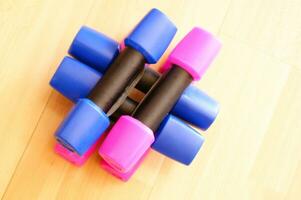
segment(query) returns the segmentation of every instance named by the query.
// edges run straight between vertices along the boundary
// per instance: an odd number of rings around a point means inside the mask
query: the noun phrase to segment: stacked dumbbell
[[[185,36],[170,54],[166,63],[161,69],[162,74],[156,72],[147,66],[158,61],[168,46],[176,32],[176,28],[170,20],[160,11],[153,9],[145,16],[124,41],[124,47],[113,40],[87,27],[82,27],[74,39],[68,53],[74,58],[65,57],[50,82],[51,86],[75,103],[75,105],[60,126],[55,134],[58,142],[55,148],[57,153],[77,165],[82,165],[91,154],[100,146],[99,153],[102,158],[101,165],[110,172],[123,180],[127,180],[135,171],[151,146],[155,150],[183,164],[190,164],[201,147],[204,140],[200,134],[184,122],[185,121],[205,130],[212,124],[218,113],[218,106],[217,102],[190,84],[201,77],[219,50],[220,44],[211,34],[199,28],[195,28]],[[145,94],[141,101],[137,102],[131,95],[131,91],[136,89]],[[113,128],[109,128],[111,122]]]

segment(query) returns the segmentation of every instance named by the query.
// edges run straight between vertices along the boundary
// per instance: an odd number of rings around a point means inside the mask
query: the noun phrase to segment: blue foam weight
[[[74,102],[81,98],[86,98],[95,85],[99,80],[101,78],[102,74],[90,67],[74,59],[69,57],[65,57],[58,68],[50,82],[50,85],[66,97]],[[216,101],[194,86],[191,85],[185,90],[171,111],[172,114],[204,130],[208,129],[215,119],[218,113],[219,109],[219,105]]]
[[[94,30],[85,26],[83,26],[76,35],[69,49],[69,54],[84,63],[94,68],[98,71],[103,73],[111,63],[116,56],[119,52],[119,44],[115,41],[101,33]]]
[[[73,102],[76,102],[78,99],[86,97],[101,77],[102,74],[94,69],[70,57],[66,57],[62,61],[59,66],[52,78],[50,82],[51,86]],[[103,57],[100,54],[99,57]]]
[[[133,48],[140,52],[146,59],[147,63],[156,63],[162,55],[167,48],[175,34],[177,30],[176,26],[167,18],[167,16],[157,9],[152,9],[140,22],[133,30],[125,40],[125,45]]]
[[[168,115],[163,121],[158,129],[155,134],[155,141],[152,145],[153,149],[168,157],[186,165],[189,165],[193,160],[199,151],[202,146],[204,139],[199,133],[187,125],[182,121],[174,116]]]
[[[73,151],[74,151],[80,155],[83,155],[101,136],[110,125],[110,121],[106,114],[97,106],[91,101],[87,99],[80,99],[67,116],[56,131],[55,135],[58,141],[66,147]]]
[[[174,115],[179,116],[184,120],[194,125],[195,125],[203,130],[207,130],[209,128],[216,118],[219,112],[219,103],[200,90],[196,87],[192,86],[188,86],[185,90],[171,111]],[[186,114],[181,114],[184,113]]]

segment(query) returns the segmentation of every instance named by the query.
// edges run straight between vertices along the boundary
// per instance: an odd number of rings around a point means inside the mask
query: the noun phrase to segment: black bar
[[[144,93],[147,93],[150,89],[160,77],[160,73],[152,69],[147,67],[145,70],[143,77],[140,80],[136,86],[136,90],[137,89]]]
[[[90,99],[97,105],[106,113],[112,106],[119,97],[125,90],[126,88],[139,72],[144,69],[145,62],[146,62],[142,54],[135,50],[127,46],[118,56],[111,65],[94,88],[90,93],[88,97]]]
[[[156,83],[146,95],[133,113],[133,117],[139,120],[155,132],[158,127],[164,118],[170,111],[182,93],[191,82],[193,79],[185,70],[175,65],[168,71],[168,72],[161,76],[159,80]]]
[[[118,109],[118,110],[114,112],[111,116],[111,120],[114,121],[116,121],[120,116],[125,115],[131,115],[136,108],[138,104],[139,103],[133,100],[128,97]]]
[[[139,81],[135,87],[137,89],[142,92],[146,94],[155,83],[160,77],[161,75],[156,71],[150,68],[145,68],[142,78]],[[114,113],[110,117],[112,121],[116,121],[120,116],[125,115],[131,115],[136,108],[139,103],[133,100],[129,97],[127,97],[124,101]]]

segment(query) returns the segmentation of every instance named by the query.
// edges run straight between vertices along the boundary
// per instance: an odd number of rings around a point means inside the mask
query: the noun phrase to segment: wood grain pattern
[[[52,0],[0,0],[0,109],[0,196],[4,199],[152,199],[187,199],[191,200],[208,199],[300,199],[301,193],[301,109],[301,25],[300,21],[301,9],[301,2],[297,0],[214,0],[210,1],[200,0],[137,1],[97,0],[68,0],[64,1]],[[221,111],[215,123],[204,135],[206,139],[205,145],[192,165],[187,167],[170,160],[152,151],[133,178],[127,183],[120,182],[99,168],[99,159],[97,155],[93,156],[83,168],[77,168],[67,163],[53,152],[53,133],[73,104],[49,87],[48,83],[79,27],[84,24],[93,27],[120,41],[151,7],[157,7],[166,13],[177,25],[179,30],[168,51],[194,26],[201,26],[217,35],[223,43],[223,50],[198,86],[219,101],[221,105]],[[166,56],[153,68],[157,68],[165,60]]]

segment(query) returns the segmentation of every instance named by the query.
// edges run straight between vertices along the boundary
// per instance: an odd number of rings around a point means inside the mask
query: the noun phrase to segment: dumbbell
[[[199,80],[209,65],[217,54],[221,46],[218,40],[208,32],[199,28],[195,28],[187,34],[175,48],[169,56],[167,64],[164,73],[143,99],[131,116],[121,116],[110,131],[99,149],[99,153],[106,162],[116,171],[122,173],[127,173],[136,165],[151,145],[157,151],[184,164],[190,164],[203,143],[203,139],[201,135],[174,116],[168,114],[182,93],[193,80]],[[156,134],[154,138],[154,131]]]
[[[94,86],[101,76],[101,74],[88,66],[69,57],[65,57],[58,68],[50,83],[54,88],[71,100],[75,101],[79,98],[84,98]],[[108,64],[106,65],[101,65],[104,63],[110,63],[110,59],[114,58],[118,49],[118,43],[88,27],[82,27],[76,36],[69,50],[69,52],[73,57],[91,64],[100,71],[105,71]],[[218,112],[218,104],[212,99],[195,87],[191,86],[185,90],[171,112],[176,115],[185,119],[188,115],[188,120],[195,120],[197,125],[202,129],[206,129],[213,121]],[[157,72],[147,68],[144,75],[136,87],[143,92],[147,92],[149,89],[160,76]],[[81,156],[73,152],[68,151],[62,147],[62,145],[57,144],[55,150],[63,157],[77,165],[83,164],[83,160],[86,160],[91,151],[91,150]],[[114,113],[113,117],[131,113],[131,109],[135,108],[137,104],[133,101],[126,102],[124,107],[128,106],[128,110],[118,115]],[[95,56],[88,59],[83,56],[92,54]],[[110,51],[106,50],[104,53],[103,47],[107,47]],[[104,62],[98,62],[98,60],[104,60]],[[81,54],[81,52],[86,52],[86,54]],[[95,144],[94,146],[90,149],[95,149]]]
[[[81,74],[86,74],[84,70],[83,73],[79,73],[81,70],[73,66],[82,65],[84,64],[78,62],[78,61],[69,62],[69,59],[72,61],[73,60],[71,58],[67,59],[68,62],[62,62],[53,79],[55,79],[55,89],[64,89],[61,91],[63,91],[67,92],[67,96],[68,98],[68,87],[67,90],[63,88],[64,84],[65,86],[64,81],[68,83],[66,79],[72,82],[73,81],[73,83],[69,85],[75,86],[71,88],[78,88],[76,82],[77,78],[75,78],[75,83],[72,79],[75,75],[71,74],[73,73],[71,72],[78,71],[78,74],[83,75]],[[74,164],[79,164],[79,162],[83,161],[83,158],[86,159],[85,155],[83,156],[82,157],[73,152],[68,151],[61,146],[62,145],[57,144],[57,151],[61,150],[60,154],[68,154],[64,156],[66,157],[66,156],[73,162],[77,162]],[[117,172],[113,169],[107,164],[103,161],[102,162],[102,166],[110,172],[122,179],[124,180],[129,178],[129,176],[136,170],[130,170],[132,171],[124,174],[122,174]],[[137,103],[130,100],[127,104],[126,101],[122,107],[121,105],[121,113],[130,113],[135,108]],[[149,78],[143,78],[147,81],[140,80],[144,83],[152,82],[146,80],[155,80],[159,76],[155,74],[148,77],[151,77]],[[78,77],[80,81],[89,80],[87,76],[87,79],[81,79],[81,77]],[[149,71],[149,75],[153,73],[153,71]],[[91,151],[90,151],[86,154],[90,154]],[[91,69],[88,66],[87,69]],[[154,83],[150,84],[148,85],[150,86]],[[91,148],[95,150],[95,147]],[[122,110],[126,109],[127,110],[123,111]],[[79,32],[82,32],[82,28],[81,31]],[[101,53],[100,56],[98,57],[101,57]],[[188,90],[187,88],[185,91]],[[59,74],[61,75],[56,75]]]
[[[101,136],[111,123],[107,114],[116,101],[126,90],[127,86],[131,84],[134,79],[143,71],[145,63],[156,63],[168,46],[176,32],[176,27],[163,13],[156,9],[152,9],[133,30],[125,40],[125,48],[114,60],[101,78],[86,98],[79,99],[76,104],[57,130],[55,135],[58,141],[64,146],[80,155],[84,154]]]
[[[86,98],[108,67],[111,62],[119,54],[119,46],[117,42],[98,32],[88,27],[82,27],[77,34],[73,41],[68,53],[81,62],[69,57],[65,57],[58,68],[50,82],[51,86],[69,99],[74,102],[81,98]],[[203,130],[207,130],[216,118],[220,107],[216,101],[194,86],[189,86],[183,93],[173,108],[171,113],[180,118],[194,125]],[[159,79],[160,74],[150,68],[146,68],[142,77],[135,87],[143,93],[147,93],[152,86]]]
[[[94,86],[101,76],[99,72],[74,59],[69,57],[65,57],[58,68],[50,83],[55,89],[59,91],[68,98],[75,101],[79,98],[84,98]],[[107,66],[106,64],[99,67],[102,63],[97,60],[105,60],[104,63],[108,63],[115,57],[118,46],[117,42],[87,27],[82,27],[76,36],[69,50],[70,54],[79,60],[83,60],[91,64],[100,71],[105,71]],[[205,129],[205,125],[213,122],[218,110],[218,104],[212,99],[191,85],[185,90],[175,106],[173,110],[180,110],[178,117],[179,116],[184,118],[192,113],[195,113],[192,119],[196,119],[196,122],[200,122],[199,128]],[[58,143],[55,148],[57,153],[77,165],[82,165],[84,162],[95,149],[95,145],[86,153],[81,156],[64,148]],[[160,76],[157,72],[147,68],[144,75],[136,87],[143,92],[147,92],[149,89]],[[128,99],[121,107],[128,109],[117,114],[115,113],[109,118],[121,116],[119,114],[130,114],[137,104],[137,103]],[[88,54],[92,54],[95,56],[88,59],[82,56]],[[101,48],[96,47],[106,47],[110,49],[111,54]],[[81,56],[80,52],[87,52]],[[177,115],[177,111],[172,114]],[[96,57],[97,59],[91,60]]]

